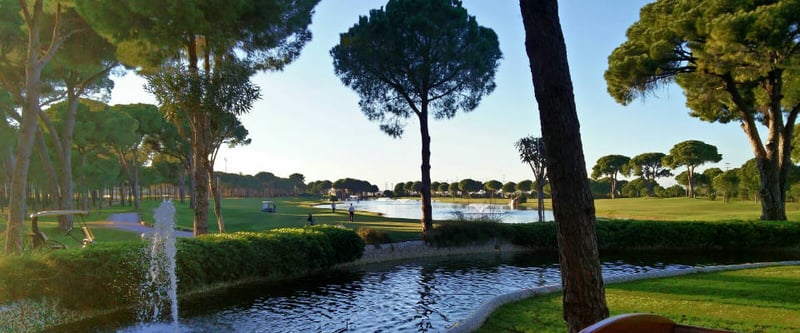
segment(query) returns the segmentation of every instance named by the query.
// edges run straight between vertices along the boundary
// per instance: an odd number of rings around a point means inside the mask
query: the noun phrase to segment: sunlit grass
[[[599,217],[615,219],[655,220],[702,221],[747,220],[758,220],[761,214],[761,202],[734,200],[724,204],[721,199],[711,200],[704,198],[695,199],[685,198],[622,198],[620,199],[603,199],[595,200],[596,214]],[[787,219],[796,221],[800,219],[800,203],[788,202],[786,206]]]
[[[350,224],[347,209],[339,206],[334,214],[328,206],[324,208],[314,208],[315,205],[326,204],[327,201],[305,198],[282,197],[265,199],[257,198],[232,198],[223,200],[222,213],[227,232],[244,231],[263,231],[280,228],[302,227],[308,224],[307,219],[309,213],[313,215],[317,224],[343,225],[349,228],[372,228],[386,230],[395,240],[418,239],[421,228],[419,220],[387,218],[375,213],[357,211],[355,221]],[[194,210],[189,207],[188,203],[174,202],[176,209],[176,225],[180,228],[191,230],[193,226]],[[153,223],[152,210],[159,205],[160,201],[142,201],[142,214],[146,223]],[[213,201],[210,201],[208,229],[213,233],[218,232],[216,217],[213,210]],[[276,213],[265,213],[260,211],[262,200],[270,200],[276,203],[277,209]]]
[[[606,299],[612,315],[638,312],[662,315],[682,324],[725,329],[743,332],[800,332],[800,298],[800,266],[776,266],[764,268],[714,273],[694,274],[685,276],[606,285]],[[479,332],[565,332],[561,309],[561,293],[523,300],[504,306],[493,313]]]

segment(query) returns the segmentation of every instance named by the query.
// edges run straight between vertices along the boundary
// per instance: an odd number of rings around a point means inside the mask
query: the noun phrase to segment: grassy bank
[[[395,241],[419,239],[421,226],[418,220],[389,218],[366,212],[356,212],[355,222],[349,222],[346,207],[341,202],[334,213],[328,208],[313,208],[313,206],[327,203],[323,201],[309,198],[269,198],[277,204],[277,213],[264,213],[260,211],[262,198],[231,198],[223,200],[223,217],[226,224],[226,231],[231,232],[243,231],[254,232],[285,228],[304,227],[307,223],[307,215],[312,212],[317,224],[343,225],[354,230],[369,228],[385,231]],[[140,239],[139,233],[110,228],[107,219],[111,214],[136,212],[133,207],[117,205],[93,211],[83,219],[93,232],[98,243],[107,243]],[[55,218],[43,218],[39,223],[39,227],[49,238],[60,242],[70,247],[77,247],[81,245],[58,228]],[[193,209],[189,208],[188,201],[183,203],[175,201],[175,211],[176,225],[179,229],[192,230],[194,214]],[[161,204],[160,200],[142,200],[140,210],[145,223],[152,224],[154,220],[151,212]],[[209,211],[209,233],[218,233],[213,206]],[[5,237],[2,233],[5,229],[5,215],[0,218],[0,237]],[[81,230],[74,230],[72,234],[82,240]],[[26,220],[25,227],[28,233],[30,230],[30,222]],[[79,226],[80,216],[76,220],[76,226]]]
[[[312,213],[319,224],[343,225],[354,230],[365,228],[383,231],[394,241],[419,239],[420,223],[415,219],[386,218],[377,214],[357,211],[355,222],[349,223],[345,203],[339,203],[335,213],[331,212],[327,201],[315,198],[269,198],[277,203],[278,209],[276,213],[264,213],[260,211],[262,198],[231,198],[223,200],[223,215],[228,232],[245,231],[263,231],[281,228],[305,226],[308,213]],[[752,201],[735,201],[724,203],[719,200],[676,198],[623,198],[619,199],[601,199],[595,201],[596,213],[599,219],[630,219],[644,221],[702,221],[709,222],[739,220],[744,221],[756,221],[760,214],[760,204]],[[94,211],[84,219],[94,232],[98,242],[113,242],[139,239],[138,233],[108,228],[106,220],[110,214],[135,211],[132,207],[118,205]],[[59,231],[53,218],[40,221],[40,228],[51,238],[70,246],[79,246],[78,242]],[[194,212],[187,203],[175,202],[177,226],[188,231],[192,229]],[[469,199],[436,197],[435,201],[466,203],[484,203],[507,204],[507,199]],[[161,203],[157,200],[143,200],[140,210],[146,223],[153,223],[152,211]],[[790,221],[800,221],[800,203],[787,203],[787,214]],[[209,232],[214,233],[218,231],[213,209],[209,209]],[[530,201],[521,207],[535,210],[535,203]],[[5,227],[4,215],[0,219],[0,236]],[[550,209],[550,199],[544,201],[546,208]],[[313,208],[321,203],[327,208]],[[26,229],[31,225],[26,221]]]
[[[761,206],[760,202],[735,200],[724,204],[721,199],[711,200],[704,198],[700,199],[680,198],[624,198],[620,199],[605,199],[595,200],[596,216],[609,219],[627,219],[668,221],[672,220],[691,221],[753,220],[759,219],[761,212]],[[800,203],[788,202],[786,206],[787,218],[792,221],[800,221]]]
[[[800,332],[800,298],[800,266],[777,266],[756,269],[689,275],[685,276],[608,285],[606,289],[607,302],[612,315],[639,312],[662,315],[682,324],[725,329],[743,332]],[[562,318],[561,303],[562,294],[558,293],[525,300],[503,306],[491,315],[479,332],[564,332],[566,328]]]

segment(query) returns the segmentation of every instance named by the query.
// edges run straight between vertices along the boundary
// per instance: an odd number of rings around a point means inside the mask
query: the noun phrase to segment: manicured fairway
[[[328,203],[314,198],[232,198],[223,200],[223,216],[227,231],[256,231],[287,227],[297,227],[305,225],[308,213],[312,213],[317,223],[328,224],[341,224],[355,229],[362,228],[371,228],[383,230],[389,233],[394,241],[418,239],[421,227],[418,220],[380,217],[376,213],[358,212],[354,224],[348,221],[345,203],[340,203],[335,214],[328,209],[313,208],[314,205]],[[757,220],[760,215],[760,204],[752,201],[734,201],[724,203],[720,200],[677,198],[624,198],[620,199],[600,199],[595,201],[597,215],[599,219],[623,219],[673,221],[702,221]],[[98,242],[139,239],[139,234],[102,227],[104,222],[111,213],[134,212],[133,207],[116,205],[102,210],[95,210],[85,219],[94,232]],[[191,231],[194,212],[188,206],[188,201],[183,203],[175,201],[177,227]],[[79,244],[57,229],[56,223],[51,219],[43,219],[40,225],[41,229],[51,238],[71,246]],[[467,203],[485,203],[506,204],[508,200],[500,198],[484,199],[442,198],[438,197],[433,200]],[[161,203],[157,200],[143,200],[141,210],[145,222],[153,223],[152,210]],[[787,214],[790,220],[800,220],[800,203],[787,203]],[[262,213],[260,209],[262,200],[271,200],[277,202],[278,208],[277,213]],[[215,233],[218,229],[212,206],[209,210],[209,232]],[[523,205],[524,208],[536,209],[533,200]],[[4,216],[0,215],[0,232],[5,230]],[[546,199],[545,205],[550,210],[550,200]],[[25,227],[30,228],[29,222]]]
[[[732,330],[740,332],[800,332],[800,266],[776,266],[764,268],[713,273],[694,274],[685,276],[608,285],[606,289],[607,301],[612,315],[637,312],[658,314],[683,324]],[[504,306],[491,315],[479,332],[564,332],[566,328],[562,318],[561,305],[562,293],[528,299]]]
[[[244,231],[261,231],[279,228],[296,227],[302,227],[308,224],[307,218],[309,213],[313,215],[315,222],[319,224],[343,225],[354,230],[361,228],[371,228],[384,230],[390,234],[393,240],[400,240],[419,239],[421,226],[418,220],[385,218],[373,213],[363,212],[356,212],[356,217],[353,223],[349,222],[347,210],[345,204],[340,202],[335,213],[328,208],[321,209],[312,207],[326,202],[309,198],[289,198],[283,197],[266,199],[256,198],[235,198],[223,200],[223,217],[227,232]],[[188,203],[175,202],[176,210],[176,223],[179,228],[191,230],[193,225],[194,211],[188,207]],[[152,210],[161,202],[153,201],[144,201],[142,205],[142,212],[146,223],[153,223]],[[262,200],[269,200],[276,203],[277,209],[275,213],[260,212]],[[209,211],[209,232],[214,233],[218,232],[216,217],[212,207]]]

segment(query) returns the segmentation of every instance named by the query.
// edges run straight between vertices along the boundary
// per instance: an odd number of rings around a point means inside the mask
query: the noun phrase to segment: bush
[[[442,222],[432,230],[423,235],[424,241],[431,245],[439,247],[444,247],[485,244],[498,239],[509,239],[511,235],[511,224],[507,224],[496,222],[467,221]]]
[[[371,245],[389,243],[393,242],[391,236],[386,232],[382,230],[378,230],[370,228],[361,228],[357,230],[357,233],[362,240],[367,244],[373,244]]]
[[[305,274],[328,268],[336,264],[357,260],[363,253],[364,243],[354,231],[339,227],[327,226],[316,226],[299,229],[280,229],[262,233],[246,232],[227,234],[212,234],[194,238],[179,239],[176,244],[177,250],[176,259],[179,293],[184,293],[221,283],[232,283],[240,280],[255,279],[281,279]],[[140,295],[139,290],[149,265],[144,251],[146,242],[120,242],[105,244],[99,244],[83,249],[68,249],[32,255],[0,257],[0,304],[23,299],[34,299],[46,296],[61,300],[60,304],[70,308],[91,309],[111,309],[139,303]]]
[[[596,222],[596,231],[600,250],[613,251],[644,250],[700,250],[747,251],[791,249],[800,247],[800,223],[794,222],[755,221],[751,222],[734,221],[724,222],[671,222],[612,220]],[[425,241],[432,245],[441,247],[480,244],[499,239],[505,240],[513,244],[539,250],[556,251],[557,247],[555,222],[517,224],[489,223],[477,222],[447,222],[439,225],[424,236]]]

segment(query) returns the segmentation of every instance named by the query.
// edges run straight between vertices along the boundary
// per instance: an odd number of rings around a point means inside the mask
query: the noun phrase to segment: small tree
[[[496,34],[492,30],[478,25],[474,17],[468,15],[460,1],[444,0],[390,0],[383,8],[370,11],[369,17],[360,17],[358,23],[341,35],[341,42],[330,51],[334,61],[335,71],[345,85],[355,90],[361,96],[360,107],[369,120],[381,122],[380,128],[393,138],[403,135],[405,120],[413,115],[418,118],[422,145],[421,168],[422,229],[424,233],[432,228],[429,118],[450,119],[460,110],[467,112],[475,109],[483,96],[495,90],[494,77],[501,54]]]
[[[449,191],[450,186],[451,185],[446,182],[443,182],[439,184],[438,190],[440,193],[444,193]]]
[[[712,183],[715,189],[719,191],[723,192],[723,203],[727,203],[729,199],[729,193],[735,192],[739,184],[738,169],[734,169],[722,173],[713,178]]]
[[[641,177],[647,181],[645,184],[647,185],[648,195],[655,195],[653,187],[657,184],[657,178],[668,177],[672,175],[669,169],[665,168],[663,164],[663,160],[666,154],[658,152],[651,152],[637,155],[630,159],[630,166],[635,176]]]
[[[722,159],[722,155],[717,152],[716,146],[710,145],[700,141],[694,140],[688,140],[676,144],[670,151],[669,155],[665,157],[664,161],[669,167],[674,168],[685,166],[687,167],[687,197],[695,197],[693,179],[695,167],[705,164],[707,162],[718,162]]]
[[[469,198],[471,193],[479,191],[483,188],[483,183],[469,178],[461,180],[458,184],[458,188],[462,191],[462,195]]]
[[[456,197],[457,193],[459,190],[463,191],[459,186],[459,182],[454,182],[449,185],[449,191],[451,192],[451,196],[454,198]]]
[[[594,179],[598,179],[602,175],[608,176],[611,180],[611,188],[610,199],[615,199],[617,192],[617,186],[618,176],[628,176],[631,172],[630,163],[630,158],[622,155],[607,155],[600,158],[592,169],[592,173],[591,177]]]
[[[537,195],[537,206],[539,222],[544,222],[544,193],[543,189],[547,182],[546,174],[547,156],[545,142],[540,138],[529,136],[520,139],[515,144],[520,155],[520,159],[523,163],[527,163],[530,167],[534,175]]]
[[[742,196],[748,199],[752,196],[753,201],[756,202],[759,200],[759,193],[760,181],[758,168],[756,159],[750,159],[743,164],[738,170],[739,184],[739,188],[742,192]]]
[[[493,198],[495,193],[501,189],[502,189],[503,185],[500,181],[494,180],[490,180],[484,183],[484,190],[490,193],[490,198]]]
[[[294,173],[290,175],[289,174],[289,178],[291,182],[292,182],[294,195],[297,196],[297,194],[304,191],[306,187],[305,180],[305,176],[299,173]]]
[[[517,191],[521,191],[522,192],[527,193],[531,191],[533,187],[533,181],[531,180],[524,180],[517,183],[516,188]]]
[[[516,186],[517,184],[511,181],[510,181],[503,184],[502,191],[504,195],[508,198],[511,194],[512,196],[516,190]]]

